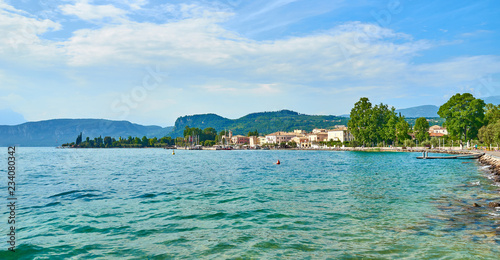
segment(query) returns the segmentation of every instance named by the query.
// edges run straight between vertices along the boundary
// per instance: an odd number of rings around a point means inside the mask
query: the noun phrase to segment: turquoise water
[[[498,197],[498,187],[491,185],[485,173],[477,163],[463,160],[416,160],[417,153],[373,153],[316,151],[177,151],[173,156],[170,150],[156,149],[65,149],[20,147],[17,152],[18,246],[15,253],[7,251],[7,243],[1,243],[0,259],[263,259],[359,259],[363,258],[396,259],[465,259],[470,258],[497,259],[500,254],[499,217],[495,209],[483,206]],[[7,210],[3,206],[0,224],[2,235],[7,233]],[[6,192],[7,179],[3,178],[0,188]],[[481,208],[470,207],[475,202],[481,204]],[[7,176],[3,166],[0,176]],[[279,159],[282,165],[272,164]],[[7,158],[1,160],[7,166]]]

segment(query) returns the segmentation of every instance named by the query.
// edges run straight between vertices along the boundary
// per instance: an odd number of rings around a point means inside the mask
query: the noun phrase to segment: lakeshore
[[[479,158],[479,162],[484,165],[489,166],[489,169],[492,174],[491,180],[492,178],[492,180],[500,185],[500,152],[496,151],[495,152],[491,151],[486,151],[484,156],[483,154],[483,156]]]
[[[348,258],[417,259],[423,255],[435,258],[493,259],[499,253],[496,223],[500,218],[488,204],[498,199],[498,193],[475,160],[416,160],[417,153],[395,152],[344,152],[275,150],[259,151],[236,150],[227,152],[178,150],[175,155],[169,155],[172,151],[160,149],[76,149],[24,148],[18,164],[24,165],[23,238],[19,240],[19,259],[50,258],[94,258],[117,259],[124,254],[137,258],[174,258],[197,259],[250,258],[266,259],[281,258]],[[58,239],[45,239],[48,231]],[[282,164],[278,166],[273,164],[279,157]],[[0,258],[4,257],[9,252],[0,252]],[[483,207],[472,207],[475,202]],[[91,252],[81,248],[92,248]]]

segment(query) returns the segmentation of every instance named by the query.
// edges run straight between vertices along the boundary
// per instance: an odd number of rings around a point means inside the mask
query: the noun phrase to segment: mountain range
[[[116,121],[100,119],[56,119],[36,122],[29,122],[13,126],[3,125],[0,126],[0,146],[12,146],[10,145],[35,147],[42,146],[60,146],[61,144],[75,141],[80,132],[82,133],[84,138],[88,137],[92,138],[101,136],[122,137],[129,137],[127,136],[140,137],[144,136],[151,137],[162,137],[171,133],[172,127],[146,126],[131,123],[127,121]]]
[[[21,124],[27,122],[23,115],[19,113],[17,113],[9,109],[0,109],[0,117],[1,121],[0,124],[11,125],[16,125]]]
[[[486,103],[491,103],[495,105],[499,105],[500,103],[500,96],[492,96],[488,97],[482,98],[485,102]]]
[[[433,105],[422,105],[424,106],[419,106],[402,109],[398,109],[394,111],[398,114],[401,113],[401,115],[406,117],[407,118],[416,118],[420,117],[431,118],[440,117],[436,114],[440,107]],[[348,118],[351,116],[348,114],[342,114],[344,115],[340,115],[340,117],[344,117]]]
[[[64,143],[74,142],[78,134],[82,131],[84,140],[87,137],[109,136],[117,138],[130,136],[137,137],[147,136],[147,138],[169,136],[176,137],[183,136],[183,132],[186,126],[201,128],[214,127],[217,131],[232,130],[234,134],[246,134],[250,131],[257,131],[262,134],[266,134],[278,131],[291,131],[298,129],[309,131],[315,128],[331,128],[337,125],[347,125],[349,115],[338,116],[328,115],[307,115],[288,110],[270,112],[252,113],[237,119],[230,119],[214,114],[205,114],[182,116],[177,119],[174,126],[167,127],[138,125],[127,121],[117,121],[101,119],[57,119],[34,122],[28,122],[16,125],[0,125],[0,146],[16,145],[21,146],[58,146]],[[414,120],[419,117],[433,118],[433,124],[442,124],[442,119],[438,118],[437,112],[439,107],[431,105],[427,105],[395,110],[406,117],[408,121]],[[486,103],[500,104],[500,95],[484,98]],[[2,111],[12,116],[12,122],[18,122],[24,120],[23,116],[13,114],[12,111]]]
[[[245,135],[250,131],[256,130],[260,133],[268,134],[273,132],[282,131],[292,131],[295,129],[300,129],[310,131],[315,128],[331,128],[337,125],[347,125],[348,118],[329,115],[307,115],[288,110],[282,110],[280,111],[270,112],[252,113],[237,119],[228,119],[215,114],[208,114],[194,115],[179,117],[176,121],[173,129],[170,135],[173,137],[183,136],[183,132],[186,126],[199,128],[203,129],[209,127],[214,127],[217,131],[230,130],[235,134],[240,134]]]
[[[434,105],[422,105],[424,106],[420,106],[403,109],[399,109],[395,111],[398,115],[400,113],[407,118],[414,118],[423,117],[428,118],[439,117],[437,113],[439,109],[439,107]]]

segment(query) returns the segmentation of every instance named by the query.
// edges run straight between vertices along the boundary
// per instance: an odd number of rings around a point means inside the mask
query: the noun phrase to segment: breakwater
[[[485,154],[479,158],[479,162],[482,164],[487,166],[491,174],[490,179],[495,182],[495,183],[498,187],[500,184],[500,158],[495,155],[491,154]],[[498,198],[493,201],[490,201],[488,204],[489,207],[496,207],[494,208],[500,207],[500,198]]]
[[[500,183],[500,157],[495,156],[490,154],[486,154],[479,158],[479,161],[481,164],[489,166],[489,170],[491,171],[492,175],[492,180],[498,183]]]

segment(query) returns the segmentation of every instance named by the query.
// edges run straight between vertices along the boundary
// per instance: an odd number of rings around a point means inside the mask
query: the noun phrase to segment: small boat
[[[215,147],[215,150],[230,150],[234,149],[230,146],[224,146],[218,145],[213,147]]]

